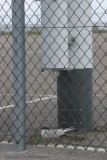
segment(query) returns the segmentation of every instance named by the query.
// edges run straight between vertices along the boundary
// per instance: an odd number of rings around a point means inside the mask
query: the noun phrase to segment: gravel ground
[[[11,152],[13,149],[13,145],[11,144],[4,144],[0,143],[0,160],[18,160],[46,160],[64,160],[106,160],[107,158],[107,153],[105,152],[93,152],[81,150],[64,149],[60,148],[46,147],[40,147],[30,146],[32,145],[27,146],[27,151],[17,153]]]

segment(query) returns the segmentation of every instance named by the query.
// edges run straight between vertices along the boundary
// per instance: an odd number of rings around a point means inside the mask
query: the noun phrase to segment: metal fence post
[[[21,151],[26,149],[26,110],[26,93],[25,74],[25,24],[24,5],[24,0],[12,0],[12,22],[13,28],[12,33],[13,43],[12,47],[13,51],[13,89],[14,93],[13,97],[14,105],[14,151],[16,152]]]

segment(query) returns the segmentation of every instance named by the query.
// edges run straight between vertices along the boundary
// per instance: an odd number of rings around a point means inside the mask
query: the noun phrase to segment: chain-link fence
[[[95,150],[101,149],[101,148],[107,151],[107,28],[106,21],[107,17],[106,10],[107,8],[105,0],[94,0],[43,0],[39,1],[33,0],[11,0],[3,0],[0,3],[0,55],[0,141],[14,142],[16,151],[25,149],[27,144],[44,145],[55,145],[53,146],[61,145],[74,148],[83,147],[87,149],[90,147]]]

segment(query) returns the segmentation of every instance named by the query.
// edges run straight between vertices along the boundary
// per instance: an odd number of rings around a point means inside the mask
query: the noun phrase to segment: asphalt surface
[[[40,62],[41,54],[41,48],[40,50],[41,39],[40,35],[26,35],[26,77],[27,101],[32,101],[32,103],[27,103],[27,112],[26,110],[27,118],[26,122],[27,126],[27,132],[28,136],[35,134],[35,130],[39,127],[43,127],[44,126],[53,128],[57,128],[58,124],[57,107],[57,98],[52,98],[58,94],[57,93],[57,80],[50,71],[41,72],[41,60]],[[12,84],[13,80],[12,69],[12,39],[11,35],[1,35],[0,38],[0,108],[0,129],[1,127],[0,134],[0,140],[4,139],[6,141],[11,141],[11,136],[13,136],[13,107],[6,107],[13,104],[13,91]],[[94,95],[93,99],[94,109],[94,122],[95,122],[94,126],[98,128],[103,126],[107,126],[107,83],[106,85],[107,79],[107,33],[103,33],[101,34],[93,34],[93,63],[94,67],[93,76],[93,87]],[[80,142],[82,146],[83,145],[92,146],[98,146],[102,148],[107,148],[107,130],[104,130],[104,132],[93,132],[90,134],[82,134],[82,138],[85,135],[86,141],[79,142],[81,141],[76,142],[77,146]],[[44,97],[48,97],[48,99],[43,100]],[[50,99],[49,96],[53,96]],[[35,100],[40,99],[37,101]]]

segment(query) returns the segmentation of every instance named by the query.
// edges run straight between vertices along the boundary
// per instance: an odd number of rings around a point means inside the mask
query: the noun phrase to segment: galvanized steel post
[[[25,66],[25,21],[24,4],[24,0],[12,0],[12,28],[13,26],[12,33],[13,43],[12,47],[13,53],[13,88],[14,96],[13,94],[14,106],[14,152],[16,152],[21,151],[26,149],[26,86]]]

